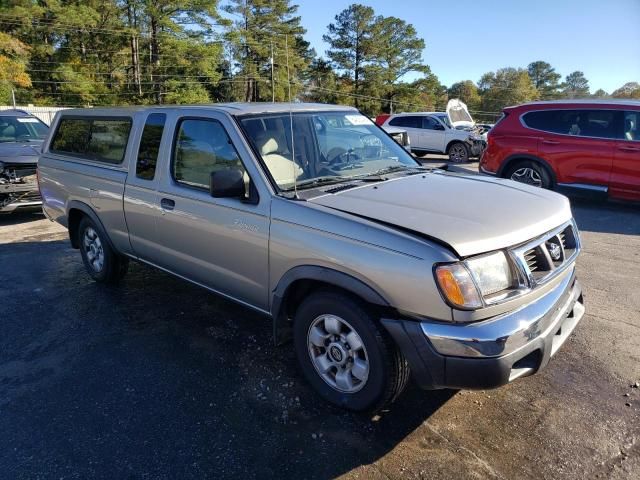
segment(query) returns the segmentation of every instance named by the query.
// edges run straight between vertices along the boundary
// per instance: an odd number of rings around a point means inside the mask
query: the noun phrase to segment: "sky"
[[[609,93],[630,81],[640,82],[640,0],[399,0],[362,0],[358,2],[372,7],[377,14],[398,17],[413,25],[426,44],[422,59],[445,86],[467,78],[476,82],[484,73],[504,67],[525,67],[532,61],[543,60],[551,64],[563,77],[575,70],[582,70],[589,81],[592,93],[600,87]],[[318,54],[324,56],[328,46],[321,39],[335,15],[355,2],[346,0],[297,0],[303,25],[307,30],[305,37]]]

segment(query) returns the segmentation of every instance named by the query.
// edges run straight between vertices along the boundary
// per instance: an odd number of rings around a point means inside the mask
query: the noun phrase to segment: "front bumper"
[[[486,147],[486,142],[485,142],[481,140],[469,140],[470,150],[470,152],[471,156],[475,157],[479,157],[482,153]]]
[[[427,389],[448,388],[484,389],[499,387],[519,377],[533,374],[546,366],[551,358],[565,342],[584,315],[585,310],[580,283],[576,279],[575,270],[562,280],[558,286],[540,298],[514,311],[483,321],[465,324],[389,319],[382,319],[383,324],[394,338],[410,365],[415,379],[420,387]]]
[[[37,183],[0,183],[0,213],[6,213],[25,208],[34,208],[41,207],[42,201],[39,192]]]

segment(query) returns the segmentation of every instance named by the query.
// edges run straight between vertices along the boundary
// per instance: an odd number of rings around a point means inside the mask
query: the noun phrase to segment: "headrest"
[[[275,153],[278,151],[278,145],[275,139],[271,138],[268,138],[263,144],[261,148],[261,154],[263,155],[267,155]]]
[[[14,126],[13,125],[9,125],[3,129],[2,134],[3,136],[12,137],[10,136],[15,136],[16,132],[16,130]]]

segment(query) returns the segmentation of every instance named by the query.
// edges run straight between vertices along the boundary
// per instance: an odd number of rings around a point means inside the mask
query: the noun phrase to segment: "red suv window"
[[[621,124],[623,111],[617,110],[586,110],[580,109],[568,110],[544,110],[527,112],[521,118],[527,127],[552,133],[579,136],[601,138],[621,138],[622,134]]]

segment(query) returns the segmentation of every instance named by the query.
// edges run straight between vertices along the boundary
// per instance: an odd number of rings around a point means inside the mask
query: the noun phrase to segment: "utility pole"
[[[15,91],[12,87],[11,91],[12,97],[13,108],[16,109],[16,102],[15,95]]]
[[[273,44],[273,40],[271,40],[271,55],[270,59],[271,67],[271,82],[272,98],[272,102],[275,102],[274,78],[274,55]]]

